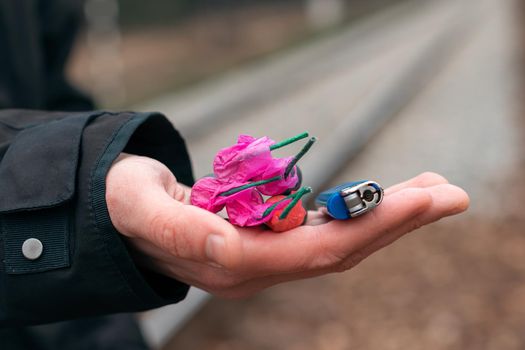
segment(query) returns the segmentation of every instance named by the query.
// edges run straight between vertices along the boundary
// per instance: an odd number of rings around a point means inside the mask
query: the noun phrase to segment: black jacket
[[[105,176],[113,160],[123,151],[155,158],[167,165],[180,182],[191,185],[193,181],[189,159],[183,139],[166,118],[158,113],[92,111],[91,101],[69,85],[64,76],[64,68],[80,19],[81,3],[73,0],[52,1],[48,0],[0,0],[0,323],[0,349],[23,348],[66,348],[64,334],[77,336],[77,344],[83,331],[105,329],[100,327],[108,318],[77,321],[81,326],[80,331],[65,322],[53,328],[54,339],[46,343],[37,339],[50,333],[43,328],[24,329],[19,327],[108,314],[144,310],[179,301],[185,297],[188,287],[180,282],[140,270],[133,262],[120,235],[112,226],[105,201]],[[42,255],[35,260],[28,260],[22,252],[23,243],[32,238],[38,239],[43,245]],[[113,348],[106,336],[104,348]],[[120,332],[122,340],[131,335]],[[72,348],[81,349],[81,343]]]

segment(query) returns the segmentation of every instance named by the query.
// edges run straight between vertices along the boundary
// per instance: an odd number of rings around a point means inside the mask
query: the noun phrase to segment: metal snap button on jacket
[[[25,258],[32,260],[38,259],[41,255],[43,251],[43,245],[40,240],[34,238],[30,238],[26,240],[25,240],[22,246],[22,252]]]

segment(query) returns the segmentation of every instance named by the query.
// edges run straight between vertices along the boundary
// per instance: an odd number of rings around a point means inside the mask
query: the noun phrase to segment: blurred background
[[[194,288],[185,302],[139,315],[144,333],[151,344],[161,349],[333,349],[525,349],[525,212],[522,198],[525,194],[523,71],[524,7],[519,0],[162,0],[147,2],[136,0],[87,0],[85,8],[88,23],[69,68],[71,78],[96,97],[103,108],[158,110],[166,114],[187,138],[197,178],[210,172],[214,151],[233,143],[240,132],[280,140],[307,130],[320,140],[302,162],[305,182],[317,192],[338,182],[369,178],[388,186],[428,170],[438,172],[466,189],[473,201],[469,213],[422,228],[369,258],[349,272],[276,286],[244,301],[214,299]],[[282,154],[296,153],[292,146]]]

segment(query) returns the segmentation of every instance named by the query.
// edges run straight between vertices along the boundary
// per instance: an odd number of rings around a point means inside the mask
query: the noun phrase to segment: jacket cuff
[[[180,135],[163,115],[156,113],[141,113],[132,115],[114,134],[94,165],[91,177],[90,206],[93,210],[92,223],[96,230],[104,241],[111,260],[111,266],[115,268],[112,275],[108,276],[109,279],[120,277],[128,287],[123,295],[116,295],[115,303],[121,303],[122,311],[139,311],[153,308],[180,301],[186,296],[189,286],[174,279],[169,278],[147,271],[139,269],[135,264],[124,242],[122,235],[116,231],[110,219],[105,198],[106,182],[106,176],[112,163],[118,156],[123,151],[156,159],[168,166],[180,182],[191,186],[193,182],[191,165],[184,141]],[[86,137],[96,134],[87,129]]]
[[[52,156],[46,158],[52,166],[39,169],[24,177],[29,181],[17,184],[22,187],[28,184],[40,190],[41,195],[36,197],[37,202],[19,200],[5,201],[0,209],[3,244],[3,271],[0,275],[0,325],[28,325],[103,314],[146,310],[179,301],[185,297],[189,287],[175,280],[139,270],[131,257],[121,236],[111,224],[105,198],[105,178],[114,159],[123,151],[151,157],[165,163],[181,182],[189,185],[193,183],[190,162],[183,139],[166,118],[158,113],[119,113],[98,112],[69,116],[63,120],[84,116],[86,120],[73,123],[67,127],[71,135],[61,135],[60,139],[72,138],[68,145],[70,149],[62,157]],[[23,258],[20,247],[29,237],[37,234],[43,242],[44,248],[41,258],[31,261]],[[48,179],[49,171],[58,171],[57,174],[70,174],[60,179]],[[12,147],[20,138],[19,134],[8,151],[16,157],[24,147],[17,149]],[[76,138],[73,131],[79,131],[81,139]],[[43,186],[38,177],[42,177],[47,186]],[[53,125],[51,131],[57,128]]]

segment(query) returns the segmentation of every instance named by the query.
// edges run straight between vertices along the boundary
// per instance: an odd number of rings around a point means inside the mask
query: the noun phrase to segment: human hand
[[[310,210],[307,224],[280,234],[262,228],[244,228],[233,226],[219,216],[188,204],[189,188],[178,183],[172,173],[161,163],[149,158],[122,154],[114,163],[107,176],[106,198],[111,219],[117,230],[126,237],[139,264],[143,266],[220,296],[233,298],[248,296],[270,286],[288,281],[348,270],[376,251],[388,245],[407,233],[439,219],[465,211],[469,203],[469,198],[463,190],[450,184],[442,176],[432,173],[424,173],[403,183],[393,186],[386,190],[383,203],[373,211],[363,216],[346,221],[331,220],[319,212]]]

